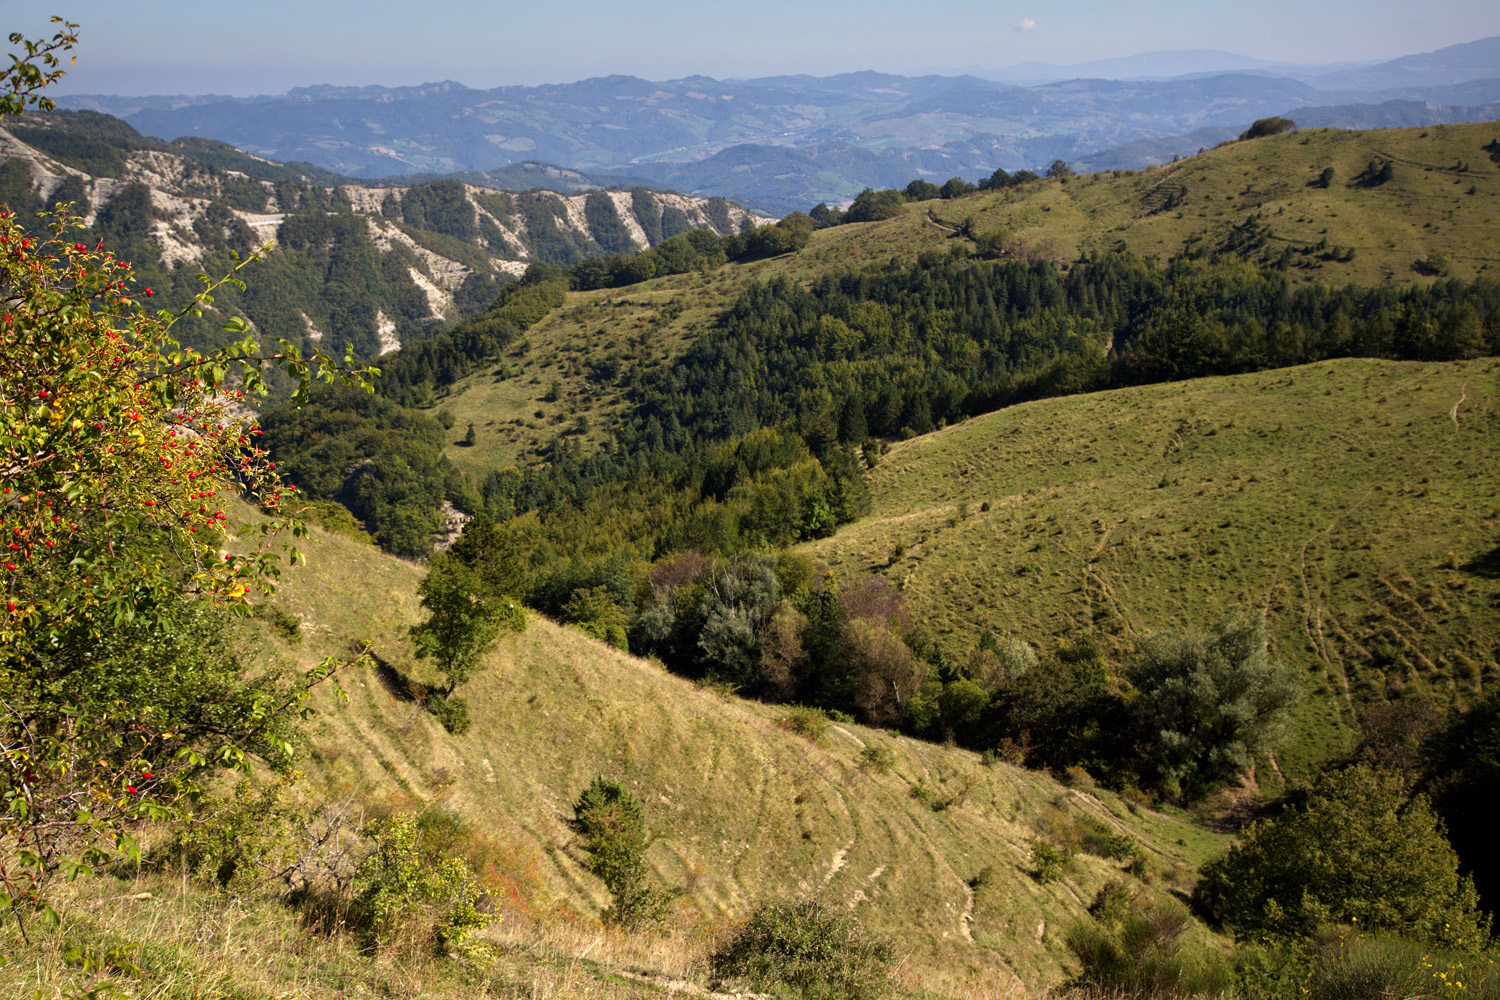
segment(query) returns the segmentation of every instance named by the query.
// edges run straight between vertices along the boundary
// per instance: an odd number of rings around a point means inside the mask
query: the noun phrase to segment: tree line
[[[894,217],[900,213],[904,204],[937,199],[948,200],[983,191],[1007,189],[1041,179],[1040,175],[1027,169],[1011,173],[1002,168],[998,168],[989,176],[972,183],[956,176],[939,185],[921,178],[914,179],[902,189],[863,189],[844,211],[821,202],[807,213],[818,229],[849,223],[877,221]],[[1056,159],[1046,174],[1047,178],[1071,176],[1073,172],[1065,161]]]

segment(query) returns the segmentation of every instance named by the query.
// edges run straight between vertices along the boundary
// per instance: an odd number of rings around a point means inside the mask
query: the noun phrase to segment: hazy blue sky
[[[25,0],[5,0],[4,29],[34,37],[48,32],[48,9],[83,26],[77,65],[56,92],[269,94],[316,83],[402,85],[450,78],[473,87],[570,81],[617,72],[662,80],[698,73],[718,77],[803,73],[819,75],[864,69],[892,72],[1007,66],[1028,61],[1070,63],[1170,49],[1220,49],[1266,59],[1311,62],[1388,58],[1500,34],[1500,4],[1493,0],[1197,0],[1073,0],[1069,2],[834,0],[568,0],[552,3],[354,0],[63,0],[44,6]]]

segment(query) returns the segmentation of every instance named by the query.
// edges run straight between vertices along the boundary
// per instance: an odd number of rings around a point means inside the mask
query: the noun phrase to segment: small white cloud
[[[1015,25],[1013,30],[1020,32],[1027,32],[1035,30],[1038,26],[1038,22],[1033,18],[1028,17],[1023,19]]]

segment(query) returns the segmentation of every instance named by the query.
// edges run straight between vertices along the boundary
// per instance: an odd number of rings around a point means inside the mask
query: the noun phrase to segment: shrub
[[[879,774],[884,774],[891,771],[895,763],[895,755],[892,749],[887,745],[872,742],[866,745],[860,755],[861,767]]]
[[[791,708],[777,723],[780,727],[803,736],[815,743],[821,744],[826,736],[830,723],[827,713],[823,709],[799,705]]]
[[[1027,734],[1023,732],[1020,740],[1005,736],[995,748],[984,751],[981,755],[981,764],[987,767],[993,767],[1002,763],[1018,767],[1024,766],[1029,752],[1029,743]]]
[[[949,799],[938,792],[931,786],[927,785],[924,779],[920,779],[910,790],[911,797],[935,812],[940,812],[946,809],[951,804]]]
[[[471,726],[470,706],[466,699],[459,696],[435,699],[430,706],[431,713],[449,733],[457,736],[465,734]]]
[[[607,587],[576,588],[561,613],[562,620],[573,625],[586,633],[619,649],[629,651],[628,633],[629,617],[613,597]]]
[[[346,837],[340,835],[349,811],[348,802],[312,807],[298,802],[292,794],[294,779],[281,775],[261,785],[242,777],[227,794],[205,793],[191,823],[180,824],[173,833],[170,845],[157,845],[147,860],[165,866],[169,863],[202,883],[235,896],[254,891],[273,880],[281,880],[289,896],[300,896],[314,890],[346,888],[362,855],[351,826]],[[331,841],[342,846],[342,850],[323,850]]]
[[[1434,950],[1419,941],[1393,935],[1360,933],[1352,923],[1333,932],[1323,931],[1307,977],[1306,996],[1311,1000],[1362,1000],[1369,997],[1432,997],[1463,996],[1486,1000],[1500,997],[1500,978],[1489,959],[1470,953]]]
[[[889,996],[897,991],[891,976],[893,949],[889,943],[865,931],[851,915],[814,901],[796,902],[785,901],[760,904],[743,925],[710,959],[714,976],[747,980],[756,990],[786,990],[807,1000],[862,1000]]]
[[[1418,273],[1428,276],[1445,276],[1449,273],[1450,261],[1450,255],[1442,249],[1434,249],[1425,258],[1414,261],[1412,266]]]
[[[1082,847],[1085,852],[1096,856],[1113,860],[1127,860],[1133,858],[1139,850],[1139,846],[1135,839],[1127,834],[1117,833],[1103,823],[1096,823],[1082,833]]]
[[[1275,135],[1294,129],[1296,125],[1294,121],[1281,116],[1277,116],[1257,120],[1239,137],[1241,141]]]
[[[1044,840],[1032,840],[1031,847],[1032,876],[1039,883],[1046,884],[1059,879],[1072,862],[1070,855],[1055,845]]]
[[[1097,783],[1085,768],[1077,765],[1071,765],[1064,768],[1061,778],[1062,783],[1073,788],[1092,789],[1097,787]]]
[[[1248,828],[1235,848],[1204,867],[1197,896],[1212,914],[1244,937],[1266,939],[1308,938],[1321,923],[1355,921],[1361,926],[1399,932],[1436,941],[1450,932],[1473,940],[1487,936],[1488,922],[1479,915],[1472,879],[1458,876],[1458,859],[1424,798],[1405,799],[1400,777],[1362,764],[1322,779],[1304,806]]]
[[[350,915],[367,930],[377,947],[432,953],[460,948],[468,934],[491,923],[492,917],[481,910],[482,892],[466,860],[453,855],[435,856],[423,850],[419,820],[413,816],[400,816],[373,823],[366,829],[374,842],[374,851],[361,864],[353,882],[358,893]]]
[[[1185,950],[1180,940],[1189,922],[1186,910],[1174,901],[1145,903],[1117,882],[1102,888],[1091,910],[1095,920],[1077,924],[1067,932],[1066,943],[1082,966],[1075,982],[1104,994],[1141,997],[1162,997],[1223,994],[1231,980],[1225,968],[1205,956]]]

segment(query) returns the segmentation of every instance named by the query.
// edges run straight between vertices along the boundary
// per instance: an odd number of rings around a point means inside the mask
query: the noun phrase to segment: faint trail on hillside
[[[1320,601],[1314,602],[1308,575],[1307,551],[1316,541],[1332,532],[1341,519],[1336,517],[1328,526],[1307,539],[1300,549],[1299,573],[1305,604],[1302,626],[1307,637],[1324,667],[1326,676],[1333,673],[1335,655],[1330,657],[1330,649],[1322,625],[1323,608]],[[1353,711],[1352,693],[1344,664],[1339,659],[1337,671],[1347,706]]]
[[[1282,772],[1276,759],[1273,752],[1268,752],[1268,761],[1281,784],[1284,789],[1287,784],[1286,778]]]
[[[1105,550],[1115,525],[1109,525],[1105,530],[1098,543],[1083,563],[1083,579],[1082,588],[1091,630],[1096,628],[1094,620],[1094,597],[1096,593],[1103,603],[1122,625],[1127,634],[1135,634],[1135,629],[1115,597],[1112,589],[1099,571],[1095,568],[1095,564]]]
[[[965,893],[965,906],[959,918],[959,929],[962,937],[970,944],[975,943],[971,928],[974,917],[975,901],[975,893],[968,883],[960,881]]]
[[[1467,399],[1467,382],[1465,382],[1461,388],[1461,396],[1451,409],[1449,415],[1455,427],[1455,435],[1460,429],[1458,415],[1460,408]]]
[[[973,916],[975,898],[973,890],[964,877],[960,876],[946,856],[933,841],[921,824],[913,817],[910,821],[910,828],[921,840],[932,862],[935,871],[945,871],[957,882],[965,897],[965,904],[959,918],[959,932],[966,942],[975,944],[970,927]]]
[[[852,840],[834,852],[829,869],[823,880],[823,885],[828,885],[837,873],[844,867],[847,854],[856,841]]]
[[[927,222],[944,231],[951,233],[958,233],[959,229],[944,223],[937,218],[933,210],[929,209],[926,216]]]
[[[834,724],[830,728],[834,731],[839,733],[848,739],[858,747],[863,748],[867,745],[862,739],[841,726]]]
[[[773,996],[768,994],[719,992],[684,979],[678,979],[659,973],[645,973],[622,969],[612,969],[611,974],[675,994],[683,994],[713,1000],[774,1000]]]

